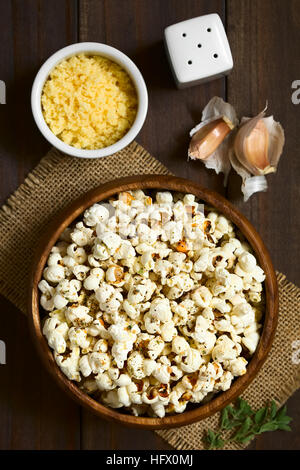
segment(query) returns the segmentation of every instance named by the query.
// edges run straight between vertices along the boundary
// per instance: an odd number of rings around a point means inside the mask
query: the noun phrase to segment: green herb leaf
[[[261,425],[264,421],[267,415],[268,409],[269,408],[266,407],[259,409],[255,414],[254,420],[257,425]]]
[[[253,411],[251,407],[246,401],[241,398],[239,399],[239,403],[240,413],[241,413],[245,415],[251,416],[253,413]]]
[[[271,403],[270,418],[272,419],[276,416],[277,410],[277,406],[274,400]]]
[[[232,429],[232,426],[234,426],[233,422],[230,417],[228,407],[226,407],[222,410],[221,417],[221,424],[220,428],[224,430],[228,430]]]
[[[215,433],[211,430],[209,429],[206,434],[205,438],[207,445],[208,443],[208,448],[209,450],[215,448],[217,448],[218,449],[223,447],[225,442],[220,436],[220,433]]]
[[[288,425],[282,424],[278,426],[278,430],[289,431],[291,431],[291,427]]]
[[[285,406],[278,410],[275,402],[273,401],[255,412],[246,400],[239,398],[234,406],[229,405],[223,409],[221,414],[220,429],[216,432],[208,430],[205,438],[209,449],[218,448],[222,448],[226,442],[236,442],[242,444],[246,444],[257,435],[267,432],[278,430],[291,431],[289,424],[293,418],[286,415],[287,410]],[[229,440],[224,440],[221,435],[221,431],[229,431],[234,430]]]

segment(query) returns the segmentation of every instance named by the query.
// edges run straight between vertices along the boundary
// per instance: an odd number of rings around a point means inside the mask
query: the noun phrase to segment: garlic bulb
[[[224,102],[222,98],[218,97],[213,97],[203,110],[201,122],[194,128],[190,131],[191,140],[188,153],[189,158],[194,159],[200,159],[208,169],[214,169],[216,173],[223,172],[226,180],[230,170],[230,162],[228,158],[229,142],[229,134],[238,125],[238,120],[234,108],[228,103]]]
[[[265,118],[265,110],[252,119],[244,118],[234,140],[234,152],[241,165],[248,170],[251,175],[265,175],[276,171],[278,162],[283,149],[284,141],[284,132],[280,124],[274,121],[273,116]]]

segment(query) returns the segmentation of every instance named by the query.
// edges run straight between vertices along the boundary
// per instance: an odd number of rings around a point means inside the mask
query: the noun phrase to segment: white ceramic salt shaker
[[[166,48],[172,70],[177,86],[180,88],[191,86],[218,78],[227,74],[233,69],[233,60],[227,36],[222,22],[218,14],[210,14],[190,19],[170,26],[165,29],[164,34]]]

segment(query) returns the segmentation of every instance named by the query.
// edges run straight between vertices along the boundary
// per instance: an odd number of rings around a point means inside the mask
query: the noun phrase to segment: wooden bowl
[[[29,320],[30,330],[39,354],[44,364],[59,386],[81,405],[100,417],[129,426],[147,429],[165,429],[190,424],[205,418],[220,410],[233,401],[241,394],[254,378],[263,364],[271,347],[277,324],[278,310],[278,290],[276,277],[269,254],[262,240],[254,228],[246,218],[225,199],[218,194],[190,181],[181,178],[169,176],[147,175],[122,178],[102,185],[79,198],[66,208],[55,218],[47,229],[36,251],[30,279]],[[95,203],[106,199],[119,192],[136,189],[161,189],[192,193],[202,200],[225,214],[241,231],[252,247],[260,264],[266,275],[265,285],[266,299],[266,307],[261,338],[255,353],[248,365],[246,374],[236,379],[228,391],[219,393],[211,401],[179,414],[159,418],[135,417],[104,406],[80,390],[76,384],[67,379],[56,364],[53,355],[41,330],[38,284],[41,278],[44,267],[51,249],[64,229],[68,226],[87,208]]]

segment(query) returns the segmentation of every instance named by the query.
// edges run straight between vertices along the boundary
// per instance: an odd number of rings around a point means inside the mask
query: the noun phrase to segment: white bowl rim
[[[138,68],[130,58],[122,52],[115,48],[102,43],[92,42],[82,42],[67,46],[57,51],[46,60],[39,70],[33,83],[31,94],[31,105],[33,116],[37,126],[45,138],[55,147],[64,153],[73,156],[81,158],[99,158],[114,154],[122,149],[131,143],[142,128],[146,117],[148,106],[148,96],[146,84],[141,73]],[[63,60],[81,53],[94,54],[109,58],[119,64],[130,76],[135,86],[138,97],[138,107],[135,120],[127,133],[118,141],[112,145],[101,149],[91,150],[80,149],[67,144],[60,139],[51,131],[44,118],[41,105],[41,96],[44,84],[50,73],[57,64]]]

